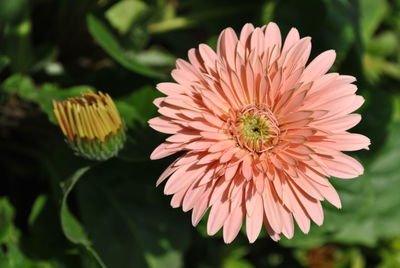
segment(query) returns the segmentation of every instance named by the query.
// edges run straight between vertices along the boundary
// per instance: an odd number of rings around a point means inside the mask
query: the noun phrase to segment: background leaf
[[[132,56],[127,55],[111,32],[107,28],[102,21],[100,21],[95,15],[91,14],[88,17],[88,24],[89,30],[92,35],[101,46],[105,50],[118,62],[123,66],[128,69],[135,72],[151,77],[162,77],[164,76],[149,67],[139,62]]]
[[[67,98],[80,96],[80,92],[86,92],[92,89],[88,86],[77,86],[66,89],[61,89],[56,85],[47,83],[37,88],[31,78],[17,74],[8,78],[8,79],[1,84],[1,89],[10,94],[16,94],[20,97],[28,101],[38,104],[42,111],[48,115],[50,121],[56,124],[55,114],[54,116],[52,100],[64,100]]]
[[[177,220],[181,217],[178,212],[168,208],[168,203],[158,191],[154,191],[154,181],[150,180],[159,173],[156,169],[148,162],[123,164],[115,161],[111,161],[99,167],[88,177],[78,185],[78,196],[85,226],[93,240],[93,245],[109,267],[149,267],[153,268],[160,267],[182,267],[182,252],[188,245],[190,238],[190,222]],[[99,174],[103,174],[104,179],[98,181]],[[115,242],[110,244],[110,238]]]
[[[89,167],[85,167],[76,171],[63,185],[63,191],[64,193],[61,205],[60,213],[61,223],[62,229],[66,237],[73,243],[78,244],[83,246],[85,250],[89,253],[101,268],[105,268],[106,267],[94,249],[92,248],[91,243],[85,231],[74,215],[70,211],[67,204],[67,200],[70,193],[75,185],[78,181],[89,169]]]

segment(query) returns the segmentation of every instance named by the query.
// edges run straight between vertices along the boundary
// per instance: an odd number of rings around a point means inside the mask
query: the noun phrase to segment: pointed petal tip
[[[150,126],[151,127],[152,122],[158,117],[153,117],[155,118],[152,118],[148,120],[147,121],[147,122]]]
[[[243,28],[246,27],[253,27],[255,26],[251,23],[246,23],[243,27]],[[270,23],[271,23],[271,22],[270,21]]]
[[[150,156],[150,160],[156,160],[159,159],[154,156],[154,150],[153,152]]]
[[[180,206],[176,204],[171,204],[171,207],[174,208],[179,208]],[[185,210],[184,212],[186,212]]]
[[[271,235],[270,233],[270,237],[273,241],[277,242],[281,239],[280,235],[275,233],[276,234]]]
[[[256,240],[256,238],[251,238],[251,240],[248,236],[248,240],[250,244],[253,244]]]
[[[275,22],[271,21],[267,24],[268,25],[266,26],[271,25],[275,26],[279,28],[277,24]]]
[[[322,226],[324,221],[324,220],[323,216],[322,219],[318,219],[317,221],[314,221],[316,225],[317,224],[318,226]]]
[[[150,158],[150,160],[157,160],[162,158],[164,157],[161,157],[157,154],[159,154],[159,150],[157,150],[157,148],[151,153]]]
[[[342,208],[341,200],[339,199],[334,203],[330,202],[332,205],[339,209],[343,209]]]
[[[196,220],[192,218],[192,226],[195,227],[197,226],[200,221],[200,219],[196,221],[194,221]]]
[[[369,148],[371,144],[371,140],[367,137],[365,135],[365,137],[367,140],[366,144],[364,148],[366,150],[370,150],[370,148]]]
[[[236,34],[235,30],[231,27],[228,27],[224,29],[221,33],[221,35],[222,35],[228,32],[234,33],[236,36]]]
[[[289,33],[293,31],[295,34],[296,32],[299,33],[297,28],[296,27],[292,27],[291,29],[290,27]]]
[[[328,50],[322,53],[330,54],[330,56],[336,57],[336,51],[333,49],[329,49],[331,50]]]
[[[237,234],[235,235],[223,235],[223,239],[225,244],[231,244],[233,241],[237,236]]]
[[[234,240],[232,239],[228,239],[224,237],[223,240],[224,238],[224,243],[227,244],[232,244],[230,243]]]
[[[288,239],[292,239],[294,237],[294,233],[290,233],[292,234],[285,234],[285,237]]]

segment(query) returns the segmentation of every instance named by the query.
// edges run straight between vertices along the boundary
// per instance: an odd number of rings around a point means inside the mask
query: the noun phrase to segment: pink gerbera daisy
[[[323,222],[323,210],[320,202],[325,199],[340,209],[341,203],[337,193],[328,180],[329,176],[347,179],[356,177],[363,173],[363,166],[354,159],[341,152],[368,149],[370,142],[366,136],[346,132],[360,121],[361,115],[352,113],[364,103],[363,97],[356,95],[355,77],[327,73],[335,59],[335,52],[331,50],[322,53],[306,65],[311,51],[311,37],[300,38],[297,30],[292,28],[282,45],[280,30],[276,24],[271,23],[260,28],[254,28],[250,23],[244,26],[238,38],[233,29],[227,28],[220,34],[216,52],[203,43],[196,49],[188,50],[189,63],[179,58],[171,75],[177,83],[160,83],[156,88],[167,96],[153,101],[162,115],[149,121],[151,128],[171,135],[151,154],[151,159],[159,159],[183,151],[182,155],[169,166],[157,181],[157,185],[169,177],[164,190],[165,194],[172,195],[171,206],[176,207],[182,206],[184,211],[192,210],[192,222],[195,227],[210,207],[207,225],[208,234],[213,235],[223,227],[223,236],[226,243],[233,241],[245,220],[247,236],[250,242],[256,241],[263,224],[273,240],[278,240],[282,234],[291,239],[294,232],[293,217],[304,234],[310,230],[310,219],[320,226]]]

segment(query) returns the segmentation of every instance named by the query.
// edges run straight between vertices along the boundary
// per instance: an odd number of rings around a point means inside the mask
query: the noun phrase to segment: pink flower
[[[171,75],[177,83],[160,83],[156,88],[167,96],[153,101],[162,115],[149,121],[150,126],[160,132],[171,134],[151,155],[151,159],[159,159],[181,151],[184,153],[168,167],[157,181],[157,186],[169,177],[164,190],[165,194],[172,195],[171,206],[176,207],[182,206],[184,211],[192,210],[192,222],[195,227],[210,207],[207,226],[208,234],[213,235],[223,227],[224,242],[229,243],[237,236],[245,219],[247,237],[251,243],[256,240],[263,224],[273,240],[279,240],[281,235],[291,238],[294,232],[293,217],[304,234],[310,230],[310,219],[320,226],[323,222],[323,211],[320,201],[326,200],[340,209],[341,204],[338,194],[326,178],[332,176],[345,179],[354,178],[363,173],[363,167],[359,162],[341,152],[368,149],[370,141],[366,136],[346,132],[361,120],[361,115],[352,113],[363,104],[364,99],[356,94],[355,78],[328,72],[335,59],[335,52],[331,50],[322,53],[306,65],[311,51],[311,37],[300,38],[297,30],[292,28],[282,45],[280,30],[276,24],[270,23],[262,28],[255,28],[250,23],[244,26],[238,38],[232,28],[225,29],[220,35],[216,53],[207,45],[201,44],[198,49],[188,50],[189,63],[179,58]]]

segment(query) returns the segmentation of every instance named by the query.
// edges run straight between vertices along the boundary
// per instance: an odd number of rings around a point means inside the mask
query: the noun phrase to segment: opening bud
[[[123,147],[126,139],[124,123],[111,97],[107,94],[100,92],[97,94],[91,91],[85,93],[81,93],[82,97],[72,98],[59,102],[53,100],[54,112],[61,129],[66,138],[67,142],[77,155],[93,160],[97,160],[101,161],[106,160],[116,155]]]

